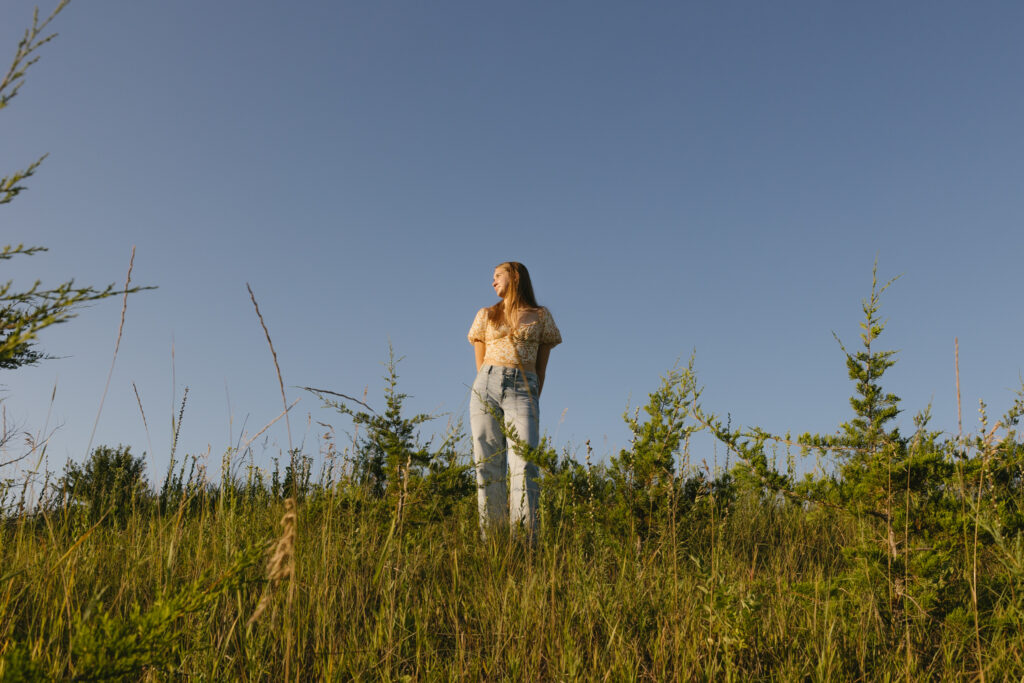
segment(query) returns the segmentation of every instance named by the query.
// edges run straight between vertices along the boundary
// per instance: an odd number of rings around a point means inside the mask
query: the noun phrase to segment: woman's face
[[[510,279],[509,274],[506,269],[499,267],[494,270],[492,285],[496,293],[500,298],[504,299],[509,287]]]

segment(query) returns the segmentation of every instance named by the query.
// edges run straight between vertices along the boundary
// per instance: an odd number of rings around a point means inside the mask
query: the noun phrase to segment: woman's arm
[[[553,346],[549,345],[541,345],[538,349],[536,364],[536,373],[538,377],[538,397],[542,392],[545,378],[545,374],[550,352]]]
[[[475,341],[474,345],[476,368],[478,373],[483,362],[486,352],[486,343],[482,341]]]

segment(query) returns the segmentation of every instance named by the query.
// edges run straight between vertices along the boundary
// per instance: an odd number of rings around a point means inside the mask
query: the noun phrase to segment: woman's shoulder
[[[542,311],[541,318],[543,322],[542,328],[541,343],[552,346],[561,343],[562,339],[560,331],[549,309],[542,307]]]
[[[485,306],[478,309],[474,317],[474,326],[480,326],[489,324],[491,319],[490,312],[490,307]]]

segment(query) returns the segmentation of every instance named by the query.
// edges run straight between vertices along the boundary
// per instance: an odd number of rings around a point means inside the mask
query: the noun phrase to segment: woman
[[[562,341],[560,333],[549,311],[537,304],[528,271],[522,263],[506,261],[494,269],[492,286],[501,300],[492,306],[479,309],[468,335],[469,341],[474,345],[477,371],[470,401],[470,415],[478,491],[478,506],[482,533],[499,526],[522,523],[530,535],[535,531],[539,490],[537,465],[527,462],[513,444],[507,444],[501,423],[512,426],[518,439],[535,448],[539,442],[539,398],[542,391],[550,349]],[[506,467],[510,471],[511,499],[506,484]]]

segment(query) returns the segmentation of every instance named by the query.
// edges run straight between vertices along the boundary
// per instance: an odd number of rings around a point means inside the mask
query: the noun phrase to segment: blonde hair
[[[510,327],[517,313],[524,308],[537,308],[538,304],[535,297],[529,273],[525,265],[518,262],[508,261],[500,264],[495,268],[505,271],[509,277],[509,285],[502,300],[488,308],[488,319],[497,324],[504,324]]]

